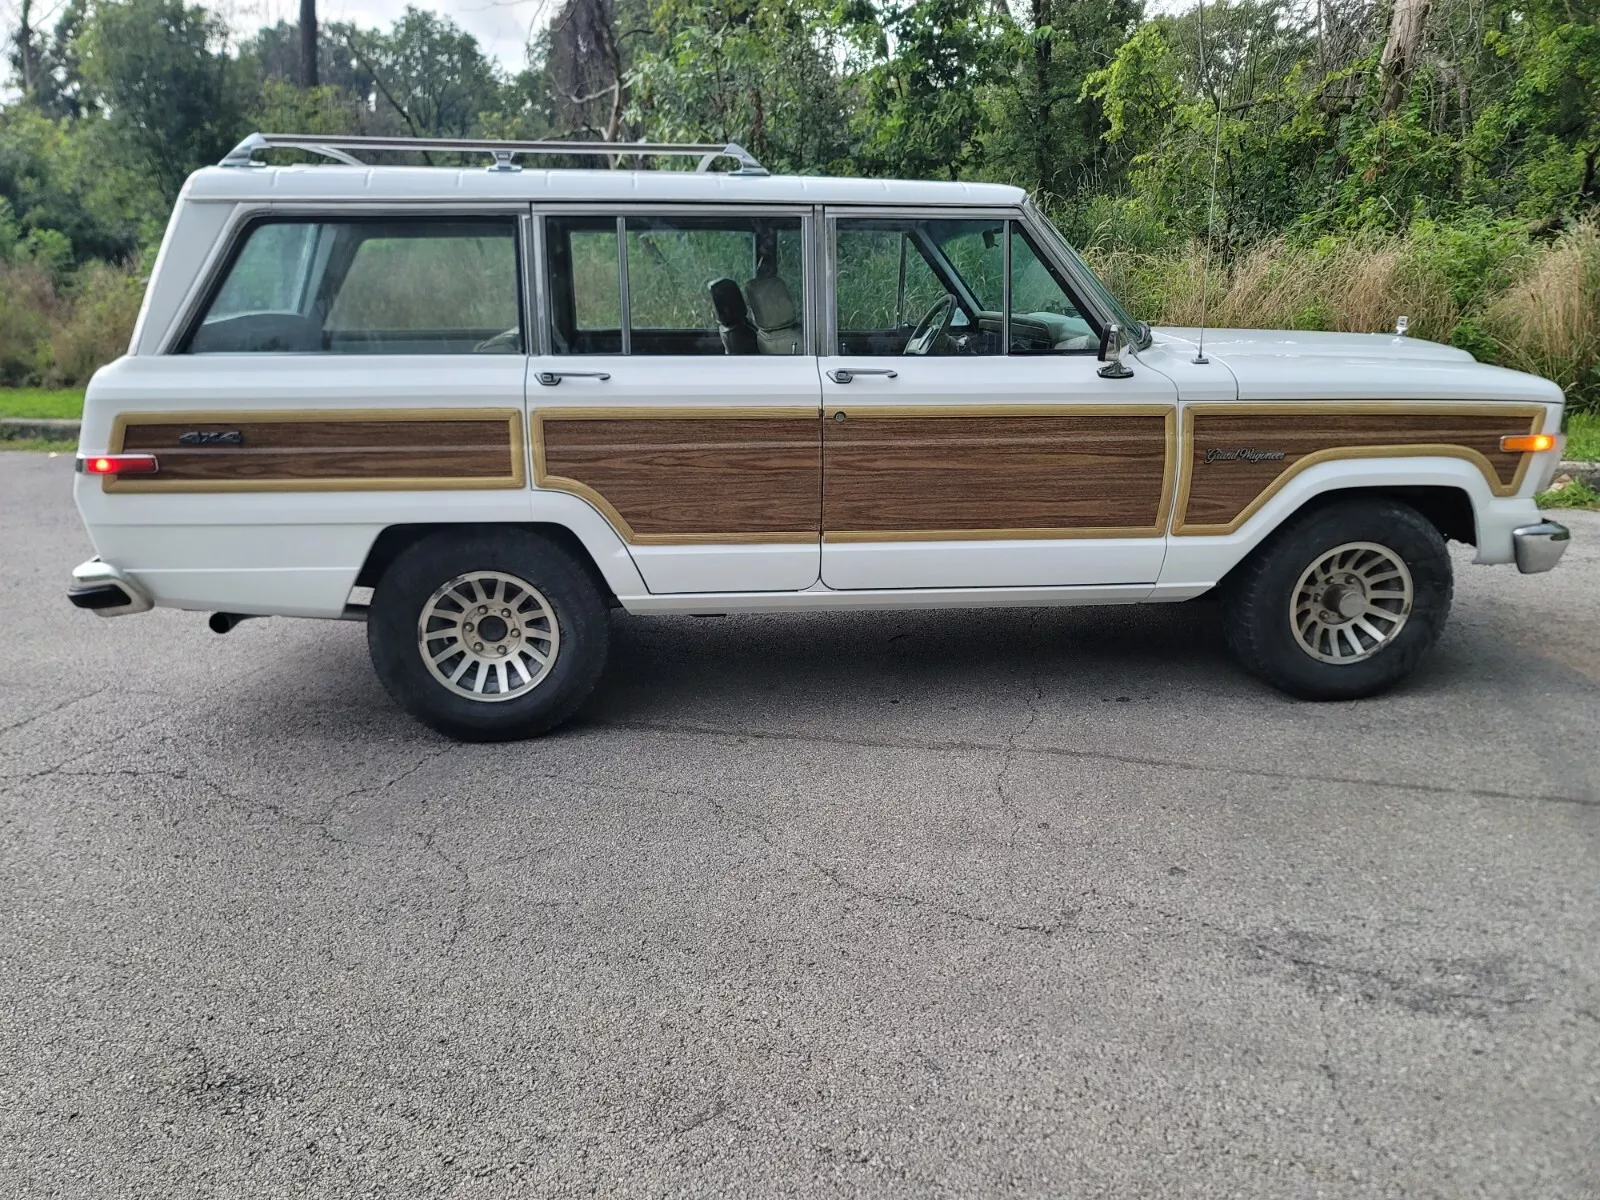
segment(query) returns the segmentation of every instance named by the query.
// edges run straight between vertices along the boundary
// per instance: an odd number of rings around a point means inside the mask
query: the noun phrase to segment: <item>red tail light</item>
[[[148,454],[106,454],[81,456],[76,459],[78,471],[86,474],[105,476],[129,474],[154,474],[159,470],[156,456]]]

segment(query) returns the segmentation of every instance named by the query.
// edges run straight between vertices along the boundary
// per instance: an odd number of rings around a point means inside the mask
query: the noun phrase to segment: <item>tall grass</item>
[[[1407,315],[1411,335],[1460,345],[1484,360],[1543,375],[1562,386],[1574,408],[1600,410],[1600,228],[1581,223],[1551,242],[1514,242],[1485,257],[1481,243],[1452,244],[1431,228],[1403,235],[1326,238],[1308,245],[1278,238],[1259,243],[1230,262],[1213,262],[1205,316],[1212,327],[1383,332],[1393,329],[1397,316]],[[1100,248],[1088,252],[1093,265],[1136,314],[1157,324],[1191,326],[1201,321],[1205,247],[1194,243],[1172,249],[1134,252]]]
[[[97,368],[125,352],[139,308],[145,283],[136,268],[92,262],[61,279],[46,264],[36,261],[0,262],[0,385],[62,387],[82,385]]]

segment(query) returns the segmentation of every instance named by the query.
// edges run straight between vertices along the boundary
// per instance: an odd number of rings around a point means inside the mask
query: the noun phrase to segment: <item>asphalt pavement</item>
[[[65,604],[68,571],[92,551],[69,500],[70,458],[0,453],[0,1197],[1259,1197],[1600,1195],[1600,517],[1578,512],[1567,562],[1544,577],[1461,564],[1451,627],[1420,673],[1388,697],[1342,706],[1292,702],[1241,675],[1223,653],[1212,607],[617,619],[611,668],[577,723],[545,741],[457,746],[411,723],[379,689],[359,624],[264,619],[211,635],[202,615],[164,611],[107,622]]]

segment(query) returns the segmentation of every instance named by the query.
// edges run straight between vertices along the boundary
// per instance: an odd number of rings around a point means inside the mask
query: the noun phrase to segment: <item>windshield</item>
[[[1040,223],[1048,232],[1057,248],[1076,268],[1077,282],[1090,291],[1099,303],[1127,333],[1129,340],[1141,348],[1149,342],[1150,326],[1132,315],[1099,279],[1084,260],[1046,217],[1031,205],[1027,206],[1041,217]]]

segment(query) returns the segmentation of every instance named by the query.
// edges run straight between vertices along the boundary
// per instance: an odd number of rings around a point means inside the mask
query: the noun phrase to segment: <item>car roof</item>
[[[1027,198],[1024,189],[1000,184],[893,180],[813,176],[769,176],[683,171],[626,171],[566,169],[526,169],[519,171],[400,166],[360,167],[320,165],[208,167],[191,176],[183,192],[189,201],[272,202],[370,201],[471,202],[496,201],[594,203],[733,203],[968,206],[1018,205]]]

